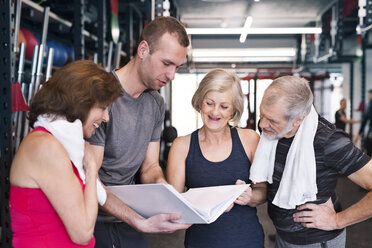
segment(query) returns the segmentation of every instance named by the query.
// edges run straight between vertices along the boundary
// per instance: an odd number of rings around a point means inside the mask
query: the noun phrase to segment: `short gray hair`
[[[212,91],[225,92],[229,90],[233,91],[232,92],[233,106],[233,113],[231,118],[229,122],[235,126],[237,126],[240,120],[244,107],[244,96],[241,89],[240,80],[235,73],[228,72],[222,69],[214,69],[207,73],[200,83],[198,88],[194,94],[192,100],[192,105],[196,111],[200,112],[201,107],[204,99],[207,94]]]
[[[262,104],[267,105],[271,105],[276,103],[281,100],[285,102],[286,106],[286,116],[285,116],[287,120],[293,120],[299,118],[303,115],[307,115],[310,111],[313,103],[313,95],[308,82],[306,79],[295,76],[283,76],[274,80],[265,91],[265,95],[262,101]]]

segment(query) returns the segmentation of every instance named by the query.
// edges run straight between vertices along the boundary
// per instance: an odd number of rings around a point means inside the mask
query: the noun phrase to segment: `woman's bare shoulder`
[[[238,133],[241,138],[247,139],[251,139],[256,140],[258,141],[260,137],[257,132],[251,129],[239,128],[237,128]]]
[[[48,133],[40,131],[35,131],[27,136],[23,142],[22,142],[20,147],[19,152],[23,154],[27,154],[30,157],[37,160],[41,159],[44,160],[49,158],[56,159],[57,157],[67,155],[66,151],[60,142],[52,135]]]
[[[12,184],[24,187],[39,187],[39,177],[47,175],[52,175],[54,171],[57,171],[56,175],[61,172],[67,169],[72,169],[65,166],[64,165],[70,161],[67,153],[60,142],[55,137],[50,134],[45,132],[35,131],[24,138],[12,162],[10,177]]]
[[[187,146],[187,148],[190,143],[191,135],[192,134],[187,134],[189,135],[181,136],[178,137],[173,141],[172,146],[176,146],[179,147],[177,146],[183,147]]]

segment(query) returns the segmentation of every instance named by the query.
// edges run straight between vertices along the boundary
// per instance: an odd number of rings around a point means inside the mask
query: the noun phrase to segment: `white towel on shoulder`
[[[285,166],[278,190],[273,200],[273,204],[281,208],[288,209],[293,209],[297,206],[307,202],[316,200],[317,189],[316,180],[316,168],[315,155],[313,143],[318,124],[318,115],[313,106],[310,112],[305,118],[297,131],[287,155]],[[278,140],[271,140],[262,135],[256,151],[250,171],[250,180],[255,183],[262,182],[267,182],[271,184],[273,175],[276,150]]]
[[[53,115],[39,115],[36,122],[35,121],[34,127],[43,127],[53,134],[53,135],[63,146],[67,152],[71,160],[76,168],[78,172],[80,177],[85,185],[85,172],[83,167],[84,147],[84,143],[82,122],[80,120],[76,120],[72,122],[67,121],[64,117],[61,117]],[[106,200],[107,196],[106,192],[101,183],[97,178],[97,196],[99,204],[103,206]]]

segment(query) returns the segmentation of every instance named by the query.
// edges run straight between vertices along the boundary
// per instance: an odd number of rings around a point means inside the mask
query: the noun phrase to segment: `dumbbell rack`
[[[16,41],[14,29],[16,20],[17,16],[16,10],[18,10],[14,0],[5,0],[0,2],[0,28],[1,32],[0,39],[0,101],[1,101],[0,108],[0,247],[6,248],[11,246],[12,236],[9,212],[9,192],[10,188],[9,177],[10,168],[14,153],[15,138],[12,134],[11,92],[11,84],[15,82],[17,58],[14,48]],[[98,7],[103,11],[99,16],[97,31],[97,37],[84,29],[84,5],[86,0],[74,0],[74,15],[73,22],[68,21],[60,17],[53,12],[49,12],[50,23],[57,25],[61,28],[69,30],[74,26],[72,35],[75,54],[76,59],[85,58],[85,38],[96,43],[98,54],[98,62],[103,64],[105,51],[108,45],[105,39],[105,33],[106,23],[104,11],[105,11],[105,1],[97,1],[101,6]],[[22,0],[22,9],[26,15],[32,12],[36,21],[40,23],[44,8],[29,0]]]
[[[71,0],[67,10],[58,5],[58,1],[47,1],[41,5],[37,4],[35,0],[2,0],[0,4],[0,106],[0,247],[4,248],[11,247],[12,236],[9,213],[9,191],[10,187],[9,178],[10,167],[18,142],[24,136],[15,134],[14,128],[21,118],[15,118],[11,111],[12,87],[16,81],[18,63],[22,63],[20,57],[17,53],[18,42],[18,33],[14,31],[20,28],[29,30],[37,34],[43,31],[39,38],[39,42],[46,40],[46,33],[50,40],[72,47],[75,55],[75,60],[89,58],[93,55],[95,62],[100,64],[108,70],[112,70],[111,61],[113,56],[114,68],[119,68],[120,56],[128,61],[136,44],[135,43],[142,29],[144,23],[153,19],[155,2],[162,2],[151,0],[134,2],[132,1],[124,2],[120,10],[122,17],[122,30],[123,52],[121,48],[121,41],[116,40],[116,45],[112,44],[110,35],[108,35],[110,21],[108,17],[110,0],[89,1],[85,0]],[[34,60],[26,59],[24,63],[23,79],[21,83],[28,82],[25,84],[31,86],[33,71]],[[45,71],[45,64],[41,63],[41,70]],[[53,69],[58,69],[58,66],[53,66]],[[23,92],[24,96],[30,96]],[[39,71],[35,75],[40,75]],[[27,78],[31,74],[31,79]],[[93,7],[93,11],[89,7]]]

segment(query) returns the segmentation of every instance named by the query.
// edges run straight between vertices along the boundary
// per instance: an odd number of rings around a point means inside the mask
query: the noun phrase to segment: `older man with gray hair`
[[[346,232],[344,227],[366,220],[372,216],[372,179],[372,163],[370,157],[364,154],[354,146],[347,134],[339,130],[325,119],[319,116],[313,106],[313,95],[306,80],[295,76],[286,76],[275,79],[265,92],[260,107],[260,126],[262,130],[262,134],[251,169],[250,179],[255,183],[268,181],[268,212],[277,230],[276,248],[309,247],[345,247]],[[339,171],[357,184],[370,191],[365,197],[352,206],[342,211],[335,189]]]

